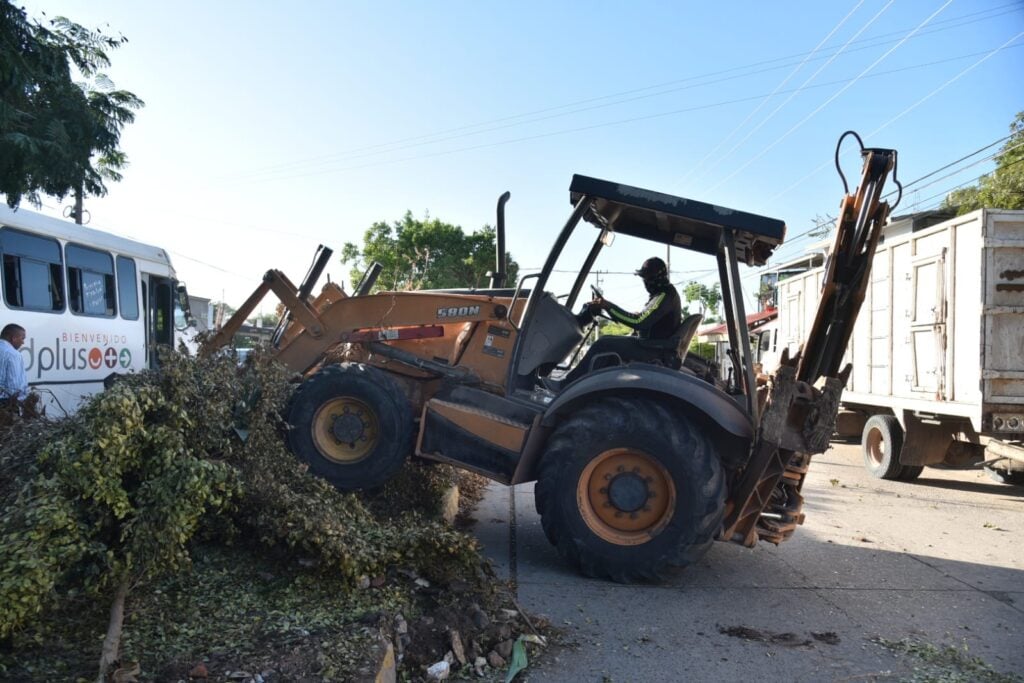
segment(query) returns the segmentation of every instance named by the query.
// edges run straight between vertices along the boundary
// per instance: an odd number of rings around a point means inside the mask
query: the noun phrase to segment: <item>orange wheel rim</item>
[[[605,451],[590,461],[579,477],[577,487],[577,505],[585,523],[600,538],[610,543],[629,546],[646,543],[662,531],[673,516],[676,500],[675,485],[667,469],[653,457],[641,451],[627,448],[618,448]]]
[[[884,441],[880,432],[877,428],[873,428],[868,432],[867,443],[867,447],[870,458],[877,465],[881,465],[884,459],[885,453]]]
[[[321,454],[330,460],[344,464],[355,463],[367,457],[379,442],[380,434],[379,422],[376,413],[366,404],[359,400],[347,396],[326,401],[315,413],[311,426],[314,443]]]

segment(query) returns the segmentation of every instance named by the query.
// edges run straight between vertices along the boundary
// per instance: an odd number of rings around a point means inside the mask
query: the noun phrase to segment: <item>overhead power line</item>
[[[744,164],[710,188],[708,191],[712,191],[747,168],[783,141],[851,87],[865,76],[929,22],[946,8],[954,0],[947,0],[942,6],[930,15],[895,45],[884,53],[853,79],[847,83],[835,93],[781,136]],[[882,11],[891,4],[891,0]]]
[[[957,175],[967,169],[993,159],[1003,153],[1017,149],[1024,146],[1024,141],[1008,148],[1001,152],[997,152],[969,164],[948,174],[938,178],[917,188],[919,190],[933,185],[943,180],[951,177]],[[904,188],[905,191],[909,185]]]
[[[861,6],[865,0],[860,0],[815,47],[776,87],[774,91],[766,98],[761,101],[752,111],[701,159],[691,167],[687,173],[678,183],[683,184],[694,173],[699,169],[703,171],[710,170],[713,166],[706,167],[705,163],[727,142],[749,122],[770,100],[783,86],[787,84],[824,45],[853,15]],[[794,96],[792,95],[748,134],[738,145],[747,139],[762,126],[783,106]],[[817,75],[821,70],[827,66],[848,46],[849,42],[837,51],[833,55],[811,78]],[[723,156],[727,157],[737,147],[735,146]],[[724,157],[716,157],[716,163],[720,163]]]
[[[586,126],[580,126],[513,138],[458,147],[440,151],[354,165],[304,172],[252,181],[257,182],[278,181],[358,170],[368,168],[436,157],[565,135],[660,118],[735,104],[753,101],[766,97],[764,93],[711,103],[692,106],[633,117],[602,122]],[[838,85],[855,80],[862,80],[883,77],[976,56],[978,52],[966,54],[864,75],[849,79],[841,79],[805,86],[807,90]],[[785,95],[791,91],[779,91]]]
[[[827,53],[812,58],[813,52],[781,57],[637,88],[512,115],[445,129],[431,133],[353,148],[345,151],[260,168],[240,178],[252,178],[307,167],[318,166],[352,158],[362,158],[445,141],[558,117],[675,92],[680,90],[744,77],[791,66],[799,62],[789,61],[799,57],[809,61],[829,57]],[[977,22],[990,20],[1006,14],[1020,11],[1021,5],[1011,2],[1005,4],[935,22],[930,30],[920,31],[915,38],[957,28]],[[891,43],[890,36],[903,34],[906,30],[900,30],[853,42],[866,44],[849,50],[851,52]],[[720,76],[724,78],[694,84],[693,82]],[[752,71],[748,70],[766,66],[770,67]],[[691,84],[684,87],[672,87],[687,83]]]
[[[883,130],[900,119],[980,65],[1015,42],[1024,37],[1024,31],[1011,38],[992,50],[982,53],[984,56],[952,77],[923,97],[863,137],[869,140]],[[774,201],[780,198],[826,168],[833,166],[833,161],[829,159],[801,178],[777,194],[771,197],[769,201]],[[851,154],[854,150],[846,153]],[[1014,47],[1020,47],[1020,44]]]
[[[963,187],[979,181],[989,175],[989,173],[984,173],[967,181],[958,184],[924,199],[918,200],[911,204],[911,208],[915,208],[922,204],[938,198],[944,198],[954,191]],[[1024,157],[1014,161],[1004,164],[999,168],[1004,169],[1012,167],[1024,161]]]
[[[877,21],[889,8],[895,0],[891,0],[872,17],[823,64],[810,76],[780,104],[771,112],[756,126],[734,145],[707,170],[709,170],[729,157],[744,143],[766,124],[801,92],[801,88],[808,85],[841,54],[865,31]],[[718,187],[719,183],[712,187],[710,191]],[[731,178],[731,174],[726,179]]]
[[[904,190],[914,186],[918,183],[934,175],[974,156],[996,145],[1009,139],[1014,134],[1009,134],[974,151],[960,158],[903,185]],[[882,196],[884,198],[896,194],[899,190],[894,190]],[[994,157],[993,156],[986,157],[986,160]]]

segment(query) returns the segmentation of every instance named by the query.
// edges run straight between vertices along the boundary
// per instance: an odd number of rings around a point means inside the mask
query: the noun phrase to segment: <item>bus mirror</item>
[[[196,321],[191,312],[187,287],[183,282],[178,282],[176,289],[176,302],[174,320],[175,318],[175,327],[180,330],[183,330],[196,325]]]

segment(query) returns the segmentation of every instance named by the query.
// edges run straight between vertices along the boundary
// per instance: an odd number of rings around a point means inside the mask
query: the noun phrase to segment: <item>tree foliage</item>
[[[496,230],[490,225],[467,235],[460,227],[426,216],[422,219],[415,219],[410,211],[401,220],[392,223],[376,222],[365,232],[362,246],[349,242],[343,246],[341,262],[352,266],[350,274],[353,283],[359,282],[371,262],[378,262],[384,267],[376,283],[376,290],[406,290],[486,287],[489,283],[487,272],[494,270]],[[518,266],[508,254],[506,285],[516,282]]]
[[[54,422],[16,423],[0,433],[0,548],[0,644],[72,596],[92,595],[123,611],[129,590],[164,574],[190,567],[193,539],[201,536],[209,542],[246,542],[286,557],[300,557],[344,588],[354,586],[360,577],[384,575],[391,567],[410,567],[430,579],[477,576],[479,562],[474,541],[439,521],[428,503],[456,477],[450,468],[434,467],[427,476],[409,473],[384,492],[386,515],[376,511],[367,495],[343,494],[313,475],[285,449],[279,415],[291,392],[285,368],[258,358],[240,369],[231,356],[197,359],[174,353],[163,356],[160,369],[129,376],[89,401],[75,416]],[[111,611],[111,632],[118,632],[106,662],[115,660],[120,627]],[[249,436],[243,443],[235,434],[243,428]]]
[[[955,208],[960,215],[982,207],[1001,209],[1024,209],[1024,148],[1024,111],[1018,113],[1010,126],[1011,135],[1002,146],[996,158],[996,168],[993,173],[983,176],[976,185],[954,190],[942,202],[942,208]]]
[[[722,300],[721,288],[719,283],[710,286],[692,280],[683,289],[684,296],[688,303],[696,303],[705,322],[713,322],[718,320],[718,307]]]
[[[118,148],[122,127],[134,120],[134,112],[144,103],[130,91],[118,90],[102,70],[110,66],[108,52],[126,43],[124,36],[112,37],[85,28],[61,16],[42,24],[28,19],[24,10],[11,4],[9,0],[0,0],[0,191],[13,208],[25,197],[38,205],[40,193],[62,198],[69,194],[103,196],[107,191],[105,181],[119,181],[128,157]]]

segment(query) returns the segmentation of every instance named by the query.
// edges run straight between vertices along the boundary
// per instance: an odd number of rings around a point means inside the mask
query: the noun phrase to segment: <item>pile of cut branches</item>
[[[356,678],[382,636],[397,648],[410,678],[423,675],[423,662],[446,653],[420,652],[410,638],[408,624],[440,610],[459,615],[496,614],[503,599],[478,554],[475,541],[444,522],[439,515],[443,493],[462,476],[449,468],[411,463],[394,483],[373,494],[343,494],[309,473],[284,447],[280,414],[292,388],[282,367],[258,357],[239,369],[231,357],[197,358],[170,352],[157,370],[125,377],[65,420],[9,420],[0,447],[0,644],[0,676],[31,680],[82,677],[99,659],[99,681],[118,670],[121,680],[198,676],[225,679],[247,667],[285,678]],[[478,651],[465,666],[469,670],[509,629],[487,633],[494,618],[485,616],[462,628],[468,649]]]

